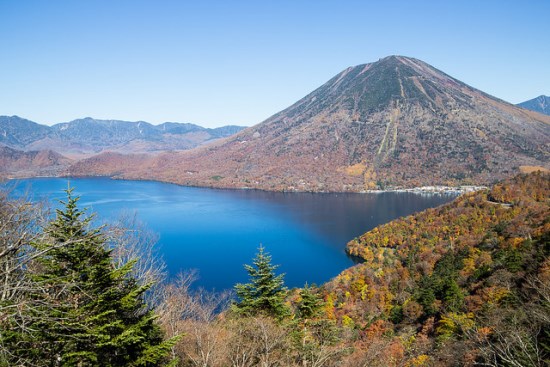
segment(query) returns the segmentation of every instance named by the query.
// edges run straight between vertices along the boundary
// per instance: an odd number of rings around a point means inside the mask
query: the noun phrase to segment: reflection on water
[[[263,244],[273,257],[273,263],[282,265],[278,270],[286,273],[285,279],[288,287],[301,286],[305,283],[323,283],[355,263],[344,251],[347,242],[378,225],[402,216],[450,201],[456,196],[448,195],[421,195],[409,193],[349,194],[277,193],[252,190],[222,190],[184,187],[156,182],[132,181],[116,181],[103,178],[70,179],[76,195],[81,195],[81,204],[107,220],[114,219],[123,212],[136,211],[139,218],[160,235],[161,251],[172,276],[184,269],[198,269],[200,278],[196,285],[211,289],[228,289],[238,282],[248,281],[242,264],[251,262],[259,244]],[[22,194],[29,186],[33,200],[46,199],[53,203],[65,197],[63,191],[67,186],[67,179],[39,178],[18,181],[15,194]]]

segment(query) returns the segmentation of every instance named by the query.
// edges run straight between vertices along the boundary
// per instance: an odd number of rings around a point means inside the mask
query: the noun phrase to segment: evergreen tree
[[[300,294],[301,299],[297,306],[298,316],[303,319],[309,319],[317,317],[320,313],[324,306],[323,300],[315,293],[314,294],[312,287],[307,284],[301,289]]]
[[[271,256],[264,252],[264,248],[261,245],[258,253],[253,261],[253,266],[249,265],[244,266],[250,277],[250,283],[242,284],[236,284],[235,289],[239,300],[234,306],[234,310],[242,314],[249,316],[259,314],[264,314],[280,318],[289,315],[289,310],[284,301],[287,289],[284,286],[283,274],[275,275],[275,270],[279,267],[271,264]]]
[[[56,218],[44,229],[45,237],[34,246],[45,254],[39,258],[33,277],[36,282],[42,285],[41,291],[33,296],[44,305],[34,311],[33,339],[25,353],[32,354],[38,365],[61,366],[158,366],[167,364],[166,358],[176,339],[165,341],[159,326],[154,321],[155,317],[152,311],[147,309],[143,301],[143,295],[150,285],[138,286],[136,279],[131,277],[132,261],[119,268],[115,268],[100,228],[93,229],[90,225],[91,217],[85,217],[83,212],[77,208],[78,197],[72,197],[72,189],[68,189],[64,208],[56,210]]]
[[[320,296],[318,290],[306,284],[300,291],[300,299],[296,306],[296,315],[299,318],[294,319],[294,325],[291,333],[294,343],[294,351],[298,362],[303,366],[320,366],[335,365],[338,359],[345,350],[337,345],[340,340],[341,329],[338,328],[335,321],[327,319],[323,311],[325,303]]]

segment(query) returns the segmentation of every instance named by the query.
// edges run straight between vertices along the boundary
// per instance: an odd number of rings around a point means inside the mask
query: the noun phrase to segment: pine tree
[[[138,286],[136,279],[129,276],[134,263],[130,262],[119,268],[114,267],[105,239],[100,228],[91,228],[92,217],[85,217],[83,212],[77,208],[78,197],[72,197],[72,189],[68,189],[64,208],[56,210],[56,217],[45,229],[44,239],[34,245],[38,250],[43,252],[34,271],[34,281],[42,285],[42,291],[34,295],[44,306],[35,310],[33,327],[35,331],[26,353],[33,355],[38,364],[53,366],[158,366],[166,364],[166,358],[176,339],[165,341],[159,326],[154,321],[154,313],[147,309],[143,301],[143,295],[150,285]]]
[[[312,288],[306,282],[305,287],[301,289],[300,294],[301,301],[297,305],[298,316],[303,319],[309,319],[317,317],[320,313],[324,306],[323,300],[314,292]]]
[[[233,308],[236,312],[249,316],[260,314],[282,318],[289,314],[289,310],[284,301],[287,290],[284,285],[283,274],[275,275],[275,270],[279,267],[271,264],[271,256],[264,252],[264,248],[261,245],[258,253],[253,261],[253,266],[249,265],[244,266],[250,277],[250,283],[242,284],[237,284],[235,288],[239,301],[235,304]]]

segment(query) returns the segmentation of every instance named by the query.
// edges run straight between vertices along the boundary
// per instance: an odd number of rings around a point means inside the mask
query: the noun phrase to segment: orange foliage
[[[517,288],[526,283],[520,280],[535,276],[546,282],[550,282],[550,261],[546,244],[550,231],[550,175],[538,172],[528,175],[521,175],[496,185],[489,190],[463,195],[451,203],[382,225],[362,235],[349,243],[347,249],[350,254],[364,258],[365,262],[345,271],[324,287],[334,302],[333,315],[340,320],[350,317],[366,343],[392,335],[403,334],[403,340],[410,340],[405,330],[421,330],[413,335],[406,349],[396,336],[387,348],[386,356],[392,354],[401,360],[401,365],[447,365],[441,360],[430,359],[436,352],[435,338],[451,345],[477,333],[480,340],[492,333],[492,326],[484,323],[486,319],[477,317],[489,311],[508,306],[512,298],[516,302],[527,293]],[[479,354],[474,345],[464,344],[460,364],[472,365]],[[393,365],[390,358],[384,360],[385,365]]]

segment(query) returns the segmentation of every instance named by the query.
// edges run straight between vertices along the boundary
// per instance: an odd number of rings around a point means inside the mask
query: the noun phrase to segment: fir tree
[[[250,277],[250,283],[242,284],[236,284],[235,289],[239,300],[234,306],[234,310],[240,313],[248,316],[260,314],[282,318],[289,314],[289,310],[284,301],[287,290],[284,285],[283,274],[275,275],[275,270],[279,267],[271,264],[271,256],[264,252],[264,248],[261,245],[258,253],[253,261],[253,265],[244,265]]]
[[[297,306],[298,316],[303,319],[309,319],[317,317],[320,313],[324,306],[324,302],[313,290],[306,282],[305,287],[300,290],[300,297],[301,299]]]
[[[147,309],[143,301],[143,295],[150,285],[138,286],[136,279],[131,277],[132,261],[119,268],[114,267],[105,239],[100,228],[93,229],[90,225],[91,217],[85,217],[84,212],[77,208],[78,197],[72,197],[72,189],[68,189],[64,208],[56,210],[56,217],[45,229],[45,238],[34,246],[45,254],[40,257],[34,275],[34,280],[42,285],[42,291],[33,296],[45,305],[35,311],[34,332],[33,339],[25,353],[32,354],[38,364],[54,366],[158,366],[167,364],[166,358],[176,339],[165,341],[159,326],[154,321],[155,317],[152,311]]]

